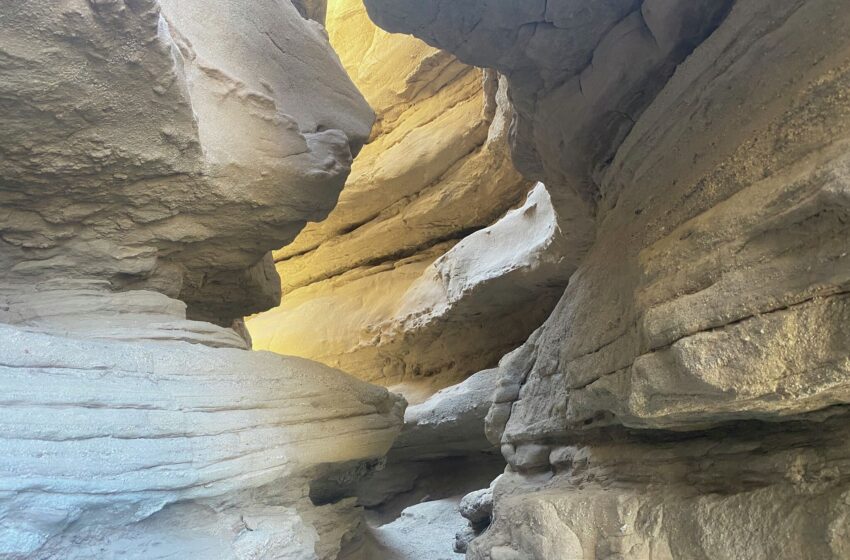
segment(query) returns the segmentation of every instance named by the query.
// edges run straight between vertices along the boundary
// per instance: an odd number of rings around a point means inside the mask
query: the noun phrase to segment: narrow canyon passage
[[[849,560],[850,545],[850,4],[845,0],[19,0],[0,7],[0,560]]]

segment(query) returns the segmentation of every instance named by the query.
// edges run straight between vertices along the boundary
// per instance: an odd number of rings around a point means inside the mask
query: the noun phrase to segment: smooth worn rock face
[[[426,460],[493,452],[493,446],[484,435],[484,421],[490,406],[498,370],[486,370],[475,374],[459,384],[440,390],[421,404],[409,406],[405,413],[405,424],[401,434],[394,443],[389,458],[396,461],[413,460]]]
[[[0,93],[4,141],[0,151],[0,557],[11,559],[171,558],[208,559],[332,559],[363,534],[362,514],[350,496],[315,506],[309,490],[343,465],[379,462],[399,432],[405,404],[402,398],[314,361],[252,351],[240,317],[277,304],[281,287],[269,251],[291,240],[308,220],[322,219],[332,207],[348,173],[352,155],[367,139],[373,115],[342,69],[319,24],[304,18],[290,2],[69,1],[65,2],[13,2],[0,7]]]
[[[465,521],[458,512],[458,496],[430,501],[409,507],[394,521],[370,531],[370,538],[362,552],[363,558],[389,560],[431,559],[436,560],[461,560],[463,556],[454,552],[451,542],[438,538],[443,535],[451,535],[463,529]]]
[[[411,402],[421,402],[436,390],[458,382],[476,371],[494,366],[503,354],[519,345],[548,316],[588,238],[566,242],[557,227],[549,196],[540,185],[518,213],[509,209],[522,205],[532,184],[517,173],[510,162],[507,143],[511,115],[504,82],[493,72],[483,73],[411,37],[387,34],[369,21],[360,0],[339,0],[329,3],[328,26],[332,42],[353,79],[378,114],[370,142],[360,152],[336,207],[324,221],[308,225],[293,243],[274,253],[285,293],[281,306],[247,321],[256,347],[308,357],[402,391]]]
[[[569,218],[582,200],[594,217],[595,238],[552,315],[523,346],[505,357],[487,424],[488,437],[501,447],[513,474],[496,486],[494,525],[469,547],[469,558],[492,559],[621,556],[625,558],[843,558],[849,550],[845,419],[824,420],[823,411],[841,412],[850,401],[850,340],[846,337],[848,258],[850,108],[846,94],[850,59],[847,9],[836,0],[705,2],[630,2],[466,3],[365,0],[370,13],[386,29],[409,32],[477,64],[505,72],[515,113],[512,146],[515,162],[528,177],[545,178],[567,238]],[[671,472],[659,478],[644,469],[661,453]],[[783,440],[784,430],[799,431],[805,444]],[[546,48],[557,44],[562,57],[554,66]],[[556,41],[578,28],[568,49]],[[711,452],[693,447],[700,437],[710,441]],[[592,471],[575,454],[594,457]],[[711,457],[726,456],[720,469]],[[758,445],[759,434],[774,434]]]
[[[230,325],[231,319],[277,305],[280,285],[266,253],[294,237],[307,221],[321,219],[333,206],[350,167],[351,157],[368,137],[373,114],[344,72],[320,25],[302,18],[290,3],[269,0],[248,5],[228,0],[202,3],[114,0],[91,2],[76,0],[62,3],[16,2],[0,10],[2,60],[0,70],[4,103],[0,201],[5,216],[0,227],[0,254],[4,278],[25,281],[46,276],[106,279],[115,287],[153,289],[188,302],[190,315]]]
[[[381,458],[399,431],[404,404],[400,398],[317,363],[299,358],[243,350],[245,342],[231,330],[185,319],[184,304],[152,292],[111,293],[92,286],[71,291],[43,286],[35,293],[4,298],[4,308],[11,309],[0,328],[1,395],[0,480],[0,553],[5,558],[164,558],[179,555],[190,558],[335,558],[342,544],[358,535],[360,519],[350,500],[315,508],[308,497],[309,483],[336,464]]]

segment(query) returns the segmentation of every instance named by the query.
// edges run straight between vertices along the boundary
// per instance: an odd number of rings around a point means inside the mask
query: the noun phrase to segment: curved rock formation
[[[518,212],[506,210],[521,204],[531,185],[517,174],[509,160],[506,141],[510,116],[504,87],[496,76],[459,63],[454,57],[412,38],[384,33],[369,21],[360,0],[337,0],[329,4],[328,26],[331,40],[356,83],[378,114],[372,138],[359,155],[337,205],[325,221],[308,225],[294,242],[275,254],[285,296],[280,307],[247,321],[256,347],[315,359],[374,382],[399,388],[413,403],[496,362],[506,352],[518,346],[549,315],[575,264],[558,229],[548,196],[541,185]]]
[[[588,3],[569,0],[523,3],[365,0],[371,15],[389,30],[411,33],[470,62],[505,72],[516,116],[512,139],[513,157],[526,176],[546,179],[568,238],[570,218],[582,207],[594,216],[595,239],[550,318],[523,347],[502,360],[500,382],[488,420],[488,433],[512,466],[495,488],[494,526],[470,545],[469,558],[491,559],[574,557],[673,558],[845,558],[849,549],[847,491],[846,406],[850,401],[850,341],[845,334],[847,281],[850,277],[847,150],[850,133],[846,90],[850,55],[847,10],[835,0],[704,2],[621,1]]]
[[[333,207],[356,152],[369,135],[372,114],[361,95],[346,77],[319,24],[302,19],[291,4],[267,1],[246,6],[224,0],[202,4],[172,1],[76,0],[56,5],[21,1],[0,11],[0,22],[6,31],[2,41],[2,83],[4,138],[0,168],[4,182],[0,200],[4,213],[0,251],[5,281],[28,283],[34,279],[57,276],[107,279],[115,288],[156,290],[188,302],[190,316],[211,319],[226,326],[235,318],[277,305],[280,287],[267,252],[294,237],[307,221],[321,219]]]
[[[277,304],[280,284],[267,251],[290,241],[306,222],[323,218],[335,202],[355,153],[368,137],[373,114],[345,74],[320,27],[285,2],[108,0],[60,2],[19,1],[0,7],[0,92],[4,140],[0,149],[0,487],[0,557],[11,559],[170,558],[238,559],[253,558],[331,559],[355,544],[363,527],[352,498],[318,506],[310,500],[310,486],[344,464],[376,461],[385,454],[399,430],[405,402],[397,396],[312,361],[247,350],[246,339],[228,326],[236,318]]]
[[[19,293],[1,300],[10,314],[0,327],[2,376],[0,460],[0,551],[4,558],[167,558],[177,554],[189,558],[335,558],[341,546],[357,537],[361,523],[351,499],[315,508],[308,497],[309,484],[334,464],[382,457],[398,432],[404,402],[381,388],[370,386],[314,362],[262,352],[245,352],[243,340],[228,329],[183,319],[185,305],[157,293],[138,291],[115,294],[90,286],[72,291],[45,288],[23,297]],[[47,315],[40,306],[51,302]]]
[[[843,0],[364,0],[369,16],[386,29],[418,36],[389,35],[372,24],[358,0],[323,1],[27,0],[0,6],[0,313],[0,558],[22,559],[156,558],[352,560],[450,555],[453,544],[473,560],[597,558],[632,560],[844,560],[850,556],[850,107],[850,12]],[[242,317],[276,306],[283,284],[284,304],[248,321],[257,345],[303,357],[253,351]],[[412,402],[343,373],[403,389]]]

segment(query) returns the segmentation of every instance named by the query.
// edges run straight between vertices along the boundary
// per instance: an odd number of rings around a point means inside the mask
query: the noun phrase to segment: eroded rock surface
[[[407,407],[401,432],[383,460],[364,465],[358,464],[341,469],[312,485],[311,491],[317,502],[331,502],[340,496],[356,495],[359,504],[369,509],[369,518],[376,526],[393,521],[404,509],[415,504],[463,495],[488,485],[492,479],[504,470],[505,462],[497,446],[488,441],[484,431],[485,418],[491,403],[498,370],[488,370],[475,374],[460,384],[440,390],[423,403]],[[445,539],[448,535],[434,536]]]
[[[830,419],[828,414],[781,424],[736,424],[699,435],[626,433],[606,441],[578,442],[568,447],[551,447],[551,471],[534,474],[506,473],[494,483],[495,511],[491,527],[470,544],[467,558],[486,559],[618,557],[632,559],[683,558],[703,560],[749,558],[757,559],[844,559],[850,551],[848,465],[849,452],[846,441],[847,410]]]
[[[386,29],[414,34],[430,45],[375,29],[355,0],[290,2],[71,0],[62,3],[16,2],[0,8],[0,95],[5,138],[0,150],[0,555],[12,558],[327,558],[452,556],[453,537],[473,560],[549,560],[553,558],[842,560],[850,556],[850,334],[850,96],[850,14],[843,0],[550,0],[546,1],[364,0],[370,16]],[[289,292],[283,306],[251,321],[258,346],[314,357],[327,365],[248,349],[239,317],[275,306],[281,290]],[[401,430],[403,400],[327,366],[404,389],[413,402]],[[367,533],[359,506],[380,522],[403,517]],[[333,54],[321,23],[327,21],[343,62]],[[346,67],[378,115],[374,116],[342,68]]]
[[[244,350],[245,342],[231,330],[185,319],[185,304],[153,292],[134,291],[115,294],[93,285],[72,290],[42,286],[36,292],[5,297],[0,350],[3,436],[0,440],[0,552],[7,558],[89,558],[105,555],[144,559],[172,557],[176,554],[191,558],[335,558],[342,545],[359,535],[361,520],[350,499],[316,508],[308,498],[309,483],[335,464],[380,459],[398,433],[405,403],[398,397],[320,364],[303,359]]]
[[[373,113],[343,71],[319,24],[303,19],[289,2],[262,1],[245,5],[227,0],[203,3],[109,0],[94,2],[78,0],[63,3],[15,2],[0,10],[2,29],[0,68],[4,135],[0,164],[4,184],[0,192],[3,215],[0,249],[4,279],[27,283],[45,276],[107,279],[117,288],[153,289],[188,302],[190,315],[229,325],[232,319],[277,305],[281,289],[268,252],[294,237],[307,221],[321,219],[331,210],[350,168],[351,154],[361,147],[369,133]]]
[[[562,235],[545,186],[537,184],[521,207],[510,211],[495,224],[471,234],[434,260],[413,258],[365,272],[356,271],[311,287],[297,290],[286,297],[280,308],[249,320],[255,344],[303,354],[337,367],[350,369],[369,380],[401,389],[410,402],[420,402],[440,386],[461,381],[466,373],[493,365],[491,360],[521,343],[521,338],[545,319],[574,266],[566,254],[566,241]],[[428,253],[434,257],[440,250]]]
[[[593,217],[595,238],[551,317],[521,348],[505,357],[487,428],[510,464],[509,475],[495,486],[494,526],[469,546],[471,559],[619,557],[628,558],[842,558],[847,555],[848,483],[845,406],[850,402],[850,342],[845,335],[847,284],[850,274],[848,218],[850,113],[846,91],[850,59],[847,9],[836,0],[704,2],[581,2],[570,0],[522,3],[365,0],[371,15],[387,29],[412,33],[475,64],[498,69],[508,77],[515,116],[512,141],[513,157],[526,176],[545,179],[568,239],[570,218],[583,208]],[[667,466],[654,474],[645,469],[661,456]]]
[[[515,172],[508,154],[507,138],[511,112],[506,96],[506,83],[493,72],[484,73],[411,37],[387,34],[370,23],[360,0],[339,0],[329,3],[329,35],[350,74],[378,114],[372,138],[359,155],[337,205],[325,221],[308,225],[294,242],[275,254],[285,293],[281,307],[248,320],[255,346],[315,359],[371,381],[400,389],[411,402],[421,402],[436,390],[458,382],[474,372],[493,366],[503,354],[519,345],[549,314],[588,239],[568,244],[559,230],[549,196],[541,184],[526,197],[532,184]]]
[[[451,534],[463,528],[465,521],[458,511],[459,496],[420,503],[405,509],[398,519],[370,531],[369,541],[365,545],[363,551],[365,558],[387,560],[406,560],[417,559],[440,560],[461,560],[463,555],[455,553],[450,542],[440,538],[442,535]]]
[[[0,557],[11,559],[171,558],[236,560],[249,558],[332,559],[363,534],[362,516],[351,496],[318,506],[311,499],[309,487],[341,465],[379,462],[400,430],[405,402],[397,396],[314,361],[251,351],[239,317],[277,304],[281,287],[269,251],[292,240],[307,221],[322,219],[335,203],[355,153],[368,137],[373,114],[344,72],[319,23],[304,18],[290,2],[72,0],[65,2],[18,1],[0,6],[0,120],[4,132],[0,159]]]

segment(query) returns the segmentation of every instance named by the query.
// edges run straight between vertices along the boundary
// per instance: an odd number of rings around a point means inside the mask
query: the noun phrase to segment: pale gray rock
[[[362,514],[352,497],[316,506],[309,487],[343,465],[379,462],[399,432],[405,404],[402,398],[310,360],[249,351],[249,337],[238,331],[242,316],[278,304],[281,286],[269,251],[293,239],[307,221],[322,219],[334,204],[356,153],[368,138],[373,114],[344,72],[320,24],[303,18],[290,2],[188,2],[141,0],[70,0],[66,2],[15,2],[0,7],[0,119],[5,133],[0,155],[0,557],[11,560],[101,558],[332,559],[363,533]]]
[[[0,40],[0,94],[6,100],[0,118],[4,131],[0,169],[4,184],[0,197],[4,215],[0,232],[0,257],[3,278],[26,282],[46,276],[107,279],[114,287],[156,290],[187,302],[190,316],[229,325],[232,319],[277,305],[280,284],[267,253],[294,237],[307,221],[322,219],[333,206],[350,169],[351,159],[369,135],[373,114],[344,72],[320,25],[302,18],[291,3],[266,0],[249,4],[228,0],[200,3],[145,0],[74,0],[62,3],[16,2],[0,9],[0,26],[7,31]]]
[[[848,549],[847,517],[846,406],[850,401],[850,342],[845,335],[850,238],[848,204],[850,109],[846,94],[850,53],[848,10],[837,0],[740,0],[736,2],[614,2],[466,3],[365,0],[371,15],[387,29],[409,32],[507,75],[514,109],[513,157],[527,177],[545,178],[561,220],[586,203],[593,218],[594,240],[551,316],[522,347],[502,358],[498,385],[487,420],[487,435],[509,461],[508,477],[496,485],[494,525],[470,546],[468,557],[485,560],[571,558],[844,558]],[[583,25],[575,48],[561,48],[563,67],[530,64],[533,52],[546,61],[547,47],[530,39],[551,26],[552,37],[570,32],[551,15],[561,11]]]
[[[470,527],[469,527],[455,534],[455,540],[453,546],[453,550],[458,553],[466,553],[470,542],[476,537],[476,532]]]
[[[91,285],[71,291],[45,285],[25,297],[18,293],[4,299],[2,362],[2,458],[3,526],[0,549],[9,558],[87,558],[96,550],[120,551],[129,546],[128,557],[151,558],[216,549],[214,558],[235,558],[273,548],[300,550],[298,557],[311,558],[322,547],[339,548],[339,540],[326,544],[328,530],[313,526],[306,490],[309,473],[318,466],[381,457],[395,437],[400,424],[404,402],[379,388],[368,386],[329,368],[301,359],[245,352],[243,340],[227,328],[185,320],[185,305],[152,292],[110,293]],[[232,520],[241,518],[262,528],[249,538]],[[343,444],[328,445],[316,432],[333,428]],[[337,505],[321,515],[352,516]],[[292,543],[293,526],[304,538]],[[177,527],[165,520],[184,519]]]
[[[459,505],[459,511],[461,515],[469,521],[473,527],[479,527],[488,525],[492,516],[493,508],[493,491],[491,487],[472,492],[463,497]]]
[[[489,487],[471,492],[462,498],[458,508],[461,515],[469,521],[469,528],[456,534],[454,548],[455,552],[467,552],[471,542],[488,528],[492,520],[493,512],[493,488],[500,478],[498,476]]]
[[[475,374],[459,384],[440,390],[423,403],[406,408],[404,428],[393,446],[390,458],[398,460],[431,459],[460,455],[466,455],[493,451],[493,445],[486,439],[484,431],[484,420],[491,403],[494,386],[498,374],[498,370],[486,370]]]
[[[385,454],[400,428],[405,403],[401,398],[314,362],[262,352],[245,352],[242,339],[229,330],[184,319],[184,305],[152,292],[112,293],[90,289],[52,291],[44,286],[31,298],[8,298],[3,305],[16,324],[0,323],[0,390],[0,496],[0,554],[5,558],[90,558],[102,555],[146,559],[180,556],[195,558],[335,558],[342,545],[360,532],[362,522],[352,500],[315,507],[308,496],[309,483],[332,465],[375,460]],[[102,319],[116,331],[108,334],[91,327]],[[52,314],[39,313],[39,304],[50,304]]]
[[[372,543],[365,558],[371,558],[385,560],[412,560],[417,559],[440,560],[458,560],[463,557],[453,550],[452,538],[455,533],[463,529],[465,521],[458,512],[459,496],[425,502],[406,508],[399,518],[394,521],[371,530]]]
[[[496,447],[487,440],[484,429],[485,417],[491,402],[497,370],[486,370],[473,375],[460,384],[440,390],[423,403],[406,408],[402,431],[387,454],[385,461],[362,479],[347,483],[352,488],[339,494],[357,494],[359,503],[375,511],[382,520],[391,519],[406,507],[422,500],[429,501],[465,494],[486,484],[504,470],[505,463]],[[450,540],[453,535],[443,536]]]

